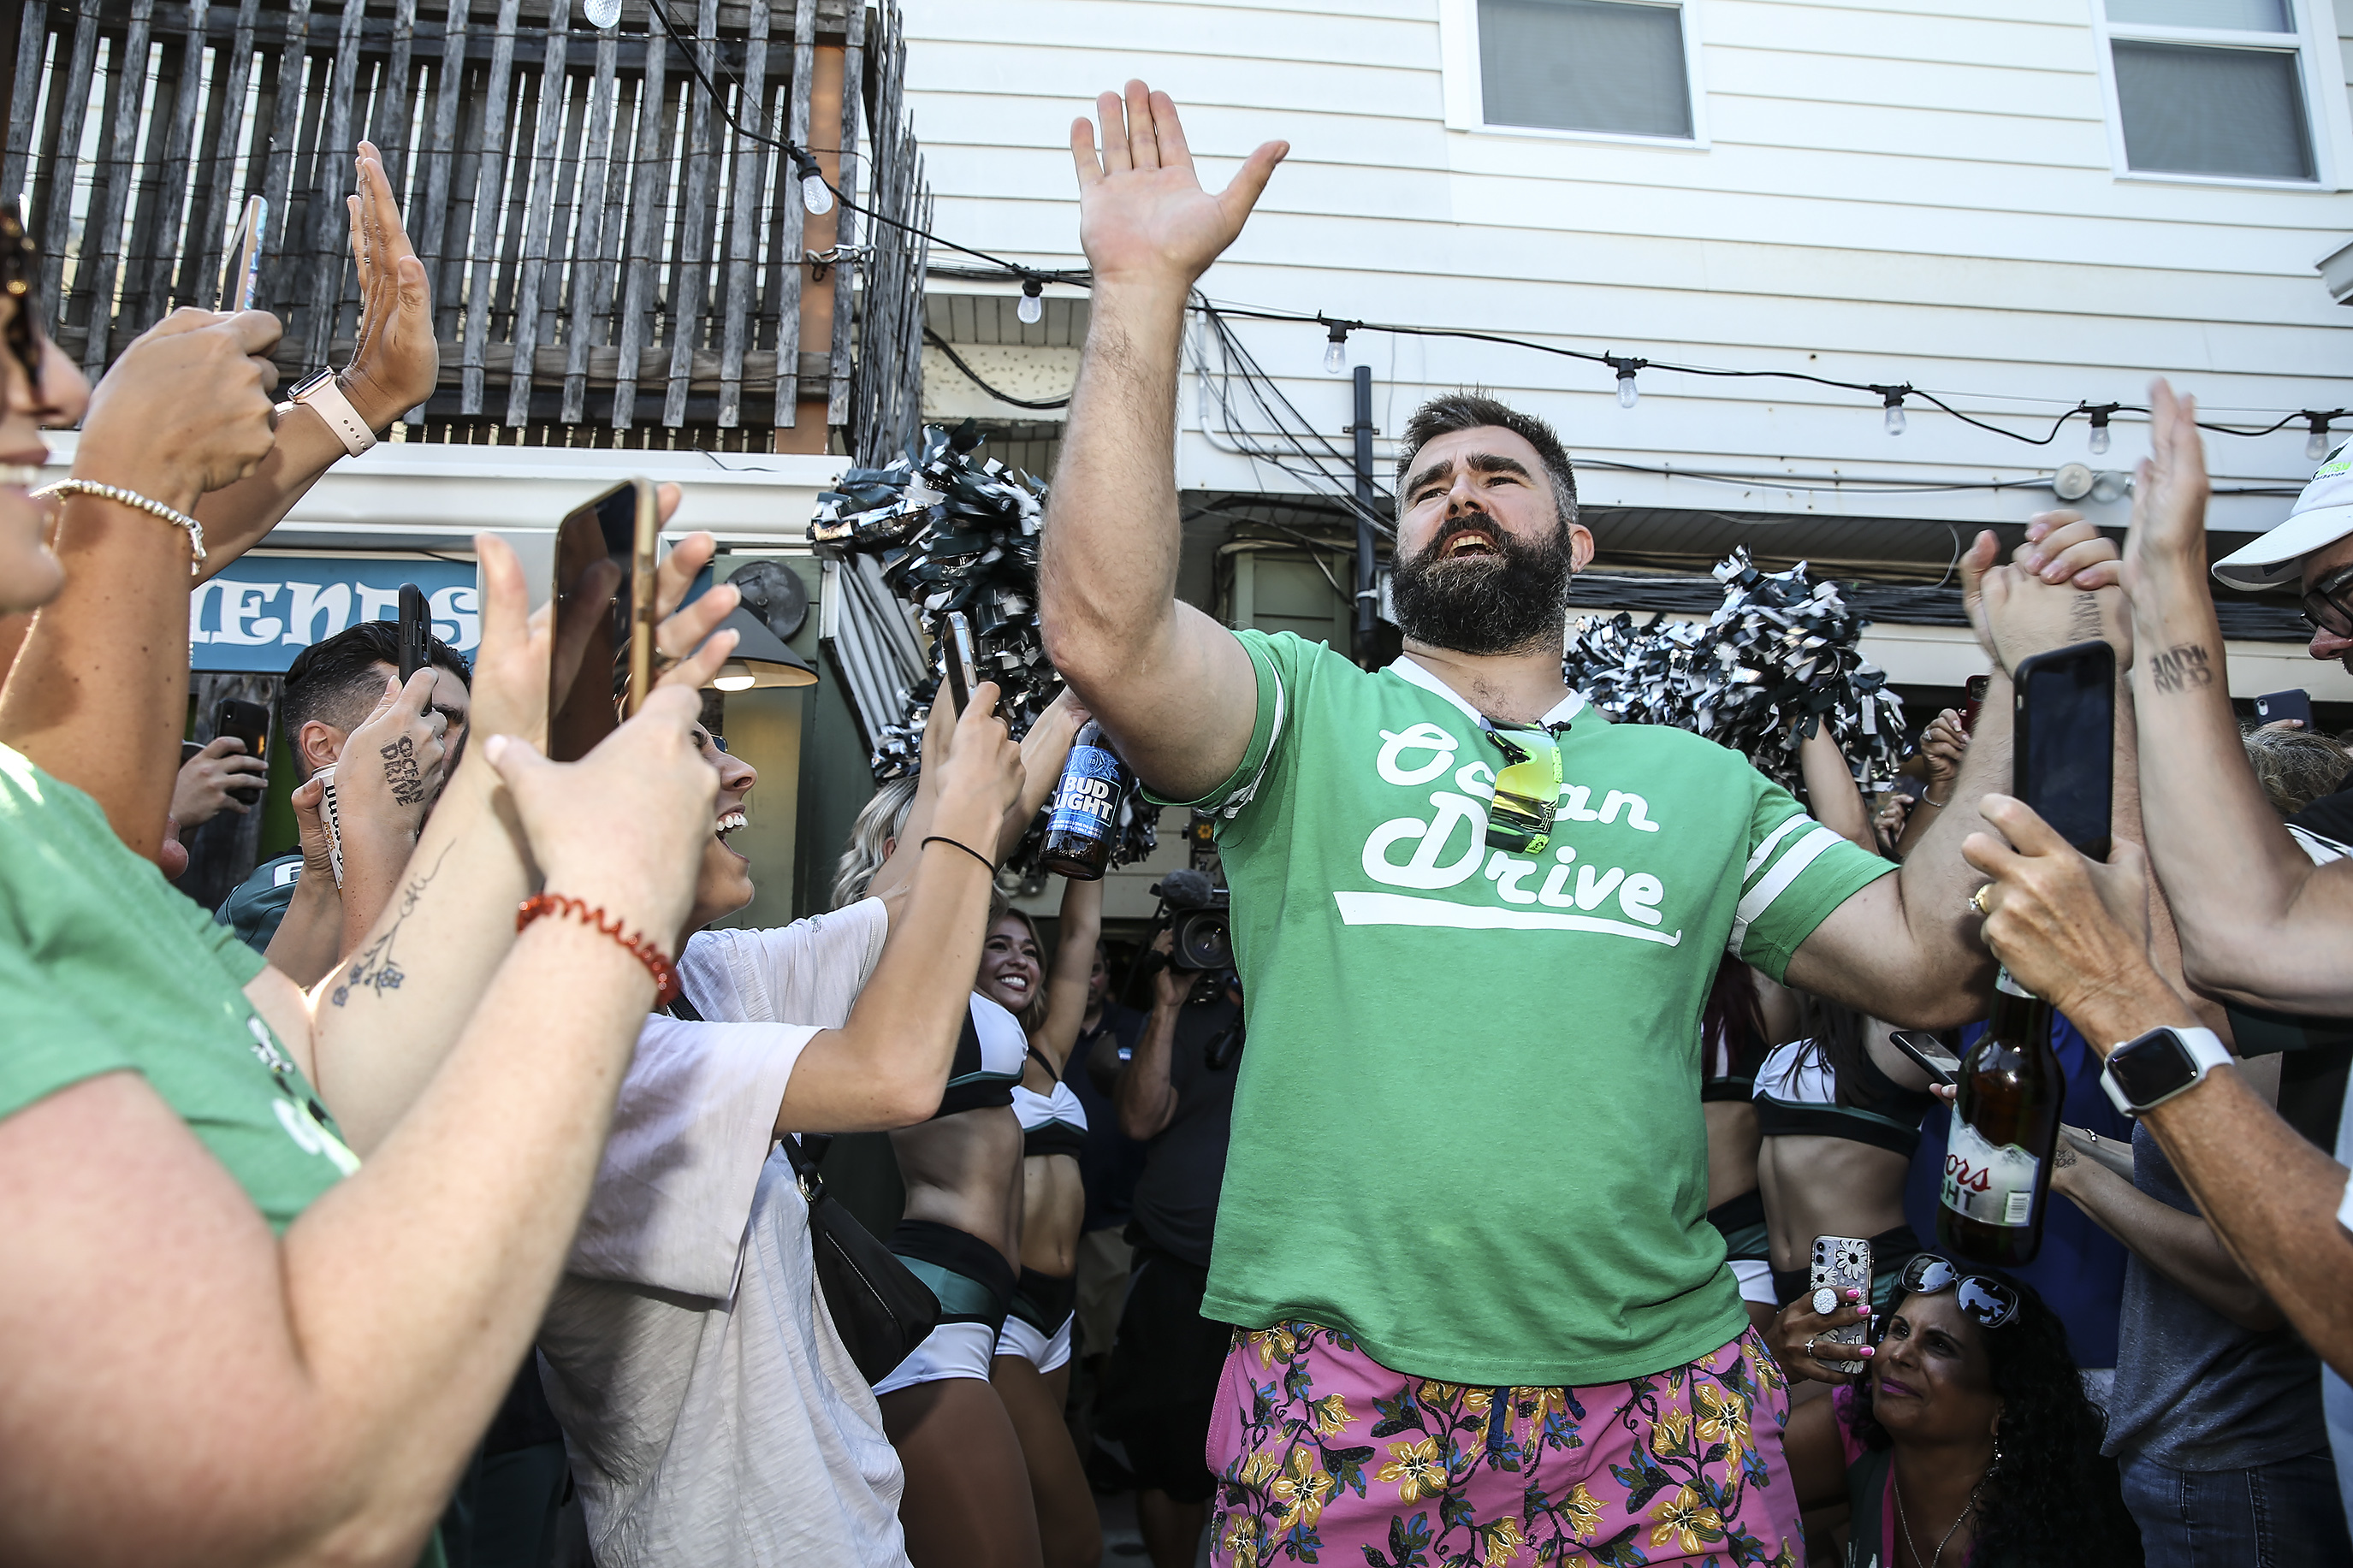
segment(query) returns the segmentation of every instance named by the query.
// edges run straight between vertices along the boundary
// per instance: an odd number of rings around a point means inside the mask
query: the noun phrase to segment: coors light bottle
[[[2050,1043],[2052,1012],[2050,1005],[2027,994],[2004,968],[1999,974],[1989,1025],[1972,1048],[1960,1068],[1937,1218],[1939,1247],[1989,1266],[2010,1268],[2031,1262],[2039,1249],[2053,1152],[2066,1084],[2064,1073]]]

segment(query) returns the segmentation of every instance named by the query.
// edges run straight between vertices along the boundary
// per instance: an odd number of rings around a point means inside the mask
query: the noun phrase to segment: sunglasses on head
[[[2301,603],[2304,615],[2315,626],[2339,637],[2353,637],[2353,566],[2335,573],[2303,595]]]
[[[1915,1257],[1905,1267],[1901,1282],[1906,1294],[1932,1294],[1956,1288],[1957,1302],[1963,1313],[1983,1329],[1997,1329],[2010,1322],[2020,1310],[2020,1299],[2015,1288],[2003,1281],[1984,1276],[1962,1274],[1950,1261],[1930,1253]]]
[[[1557,731],[1550,728],[1504,731],[1482,720],[1482,729],[1504,753],[1505,764],[1496,775],[1493,797],[1489,806],[1486,847],[1515,854],[1537,855],[1546,847],[1564,781]]]

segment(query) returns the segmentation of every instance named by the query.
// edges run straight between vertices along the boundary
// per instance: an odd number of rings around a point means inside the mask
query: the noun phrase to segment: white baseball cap
[[[2253,592],[2296,581],[2305,557],[2353,533],[2353,441],[2332,450],[2298,498],[2287,520],[2211,565],[2212,576],[2232,588]]]

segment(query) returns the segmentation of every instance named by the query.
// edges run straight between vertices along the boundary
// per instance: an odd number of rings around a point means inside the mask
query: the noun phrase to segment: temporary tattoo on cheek
[[[2183,644],[2158,654],[2150,661],[2151,674],[2159,691],[2175,692],[2206,688],[2211,684],[2213,678],[2207,647],[2199,644]]]
[[[385,776],[396,803],[404,805],[423,805],[427,797],[422,774],[415,757],[415,748],[411,740],[404,735],[380,749],[380,754],[385,760]]]

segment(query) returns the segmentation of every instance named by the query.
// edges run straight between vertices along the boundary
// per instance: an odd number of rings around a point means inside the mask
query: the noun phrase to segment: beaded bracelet
[[[67,478],[30,492],[34,500],[82,494],[147,512],[185,531],[192,543],[191,576],[198,575],[206,556],[202,525],[195,518],[128,489],[86,480]]]
[[[648,937],[625,935],[621,922],[607,916],[602,906],[589,907],[584,900],[560,893],[540,892],[523,900],[517,910],[516,929],[519,933],[536,919],[548,915],[567,915],[610,937],[646,965],[657,983],[656,1009],[666,1006],[683,993],[673,966]]]

